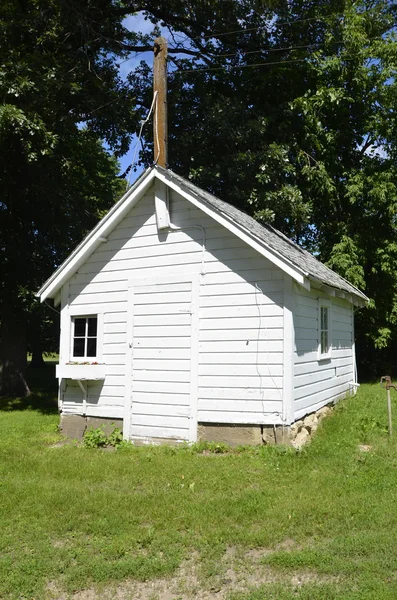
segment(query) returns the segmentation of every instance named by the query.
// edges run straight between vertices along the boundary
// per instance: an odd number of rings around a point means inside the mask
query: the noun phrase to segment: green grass
[[[92,586],[102,586],[128,578],[141,581],[174,575],[185,559],[194,556],[202,589],[226,581],[232,550],[234,570],[251,575],[239,589],[229,586],[228,597],[238,600],[396,599],[397,595],[397,415],[395,438],[388,440],[385,391],[377,385],[363,385],[357,396],[340,403],[333,416],[324,420],[311,445],[299,453],[281,448],[259,448],[221,454],[199,454],[188,448],[153,447],[125,449],[113,453],[74,445],[52,448],[58,437],[54,382],[46,383],[53,374],[52,365],[38,373],[31,370],[32,386],[37,392],[25,400],[3,400],[0,405],[0,599],[53,598],[47,588],[50,581],[67,594]],[[358,448],[362,443],[372,446],[367,453]]]

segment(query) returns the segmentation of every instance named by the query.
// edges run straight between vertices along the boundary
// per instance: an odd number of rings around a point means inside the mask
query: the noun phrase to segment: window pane
[[[96,338],[88,338],[87,343],[87,357],[94,357],[96,356],[96,352],[97,342]]]
[[[88,336],[91,337],[96,337],[97,335],[97,318],[95,317],[90,317],[92,318],[88,318]]]
[[[73,356],[78,357],[82,357],[84,356],[84,352],[85,338],[74,338],[73,351]]]
[[[328,330],[328,308],[324,307],[323,310],[323,329]]]
[[[329,350],[328,341],[328,333],[327,331],[323,331],[322,333],[321,331],[321,354],[327,354]]]
[[[77,337],[81,337],[85,336],[86,318],[75,318],[74,323],[74,336]]]

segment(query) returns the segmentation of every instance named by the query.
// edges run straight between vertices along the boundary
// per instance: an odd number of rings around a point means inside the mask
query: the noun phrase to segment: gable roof
[[[162,181],[237,235],[304,286],[310,290],[310,280],[317,285],[330,287],[352,296],[362,304],[369,300],[364,294],[342,277],[327,267],[272,226],[260,224],[247,214],[198,187],[186,179],[167,169],[157,166],[153,166],[144,172],[133,185],[44,284],[37,294],[43,302],[47,297],[55,297],[64,283],[70,278],[139,200],[156,177]]]

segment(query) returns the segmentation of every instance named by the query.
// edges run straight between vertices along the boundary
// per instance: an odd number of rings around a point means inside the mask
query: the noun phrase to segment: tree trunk
[[[36,344],[32,345],[32,359],[30,362],[30,366],[34,368],[35,369],[42,367],[44,367],[45,363],[43,359],[43,354],[40,347],[40,344]]]
[[[43,359],[41,345],[41,341],[39,336],[39,332],[37,332],[37,336],[31,341],[32,357],[30,364],[31,367],[36,368],[44,367],[45,364]]]
[[[27,348],[26,325],[23,313],[17,309],[11,302],[3,301],[1,307],[0,340],[0,396],[20,397],[24,397],[30,394],[30,391],[26,381],[27,355]]]

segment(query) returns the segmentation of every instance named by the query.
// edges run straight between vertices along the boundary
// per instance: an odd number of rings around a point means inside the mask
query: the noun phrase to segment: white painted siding
[[[146,277],[159,277],[187,273],[200,274],[199,294],[198,369],[198,421],[228,423],[281,423],[283,379],[283,301],[284,279],[281,271],[201,211],[174,193],[171,198],[171,220],[178,231],[157,233],[153,192],[149,191],[69,281],[68,300],[71,307],[93,314],[98,310],[103,312],[103,362],[108,366],[105,382],[89,383],[87,414],[119,418],[123,416],[126,364],[128,309],[128,281]],[[156,366],[160,359],[158,343],[155,337],[163,317],[158,302],[150,310],[150,298],[146,299],[144,314],[137,314],[135,323],[145,335],[145,343],[140,360],[149,360]],[[185,323],[171,324],[167,343],[168,351],[174,360],[182,359],[185,348]],[[63,409],[72,412],[81,412],[81,390],[70,381],[63,393]],[[157,394],[173,394],[173,382],[163,379]],[[177,303],[182,303],[186,300],[178,293]],[[63,330],[62,338],[70,334]],[[151,402],[155,406],[158,395]],[[181,366],[180,377],[185,372]]]
[[[294,313],[295,335],[294,381],[294,404],[295,420],[307,414],[336,399],[351,390],[351,384],[354,380],[353,342],[354,330],[353,323],[354,315],[352,305],[347,301],[328,296],[317,290],[307,291],[294,284]],[[331,339],[332,343],[331,358],[318,360],[318,324],[319,298],[325,298],[331,302]]]

